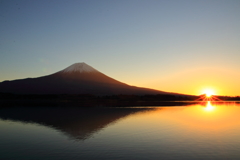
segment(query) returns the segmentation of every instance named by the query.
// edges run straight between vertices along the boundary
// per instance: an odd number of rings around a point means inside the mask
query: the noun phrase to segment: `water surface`
[[[160,159],[240,159],[240,121],[239,117],[240,113],[240,107],[239,103],[232,102],[228,103],[223,102],[219,103],[212,103],[208,102],[189,106],[159,107],[123,108],[79,108],[29,107],[0,108],[0,159]]]

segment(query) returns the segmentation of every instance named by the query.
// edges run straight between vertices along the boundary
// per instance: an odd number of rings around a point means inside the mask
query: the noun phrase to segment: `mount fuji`
[[[90,66],[85,63],[76,63],[60,71],[50,75],[34,78],[30,78],[8,81],[4,81],[0,83],[0,92],[4,93],[27,94],[81,94],[104,95],[117,95],[122,94],[133,95],[156,94],[175,94],[173,93],[165,92],[151,89],[138,87],[129,85],[116,80],[102,73]]]

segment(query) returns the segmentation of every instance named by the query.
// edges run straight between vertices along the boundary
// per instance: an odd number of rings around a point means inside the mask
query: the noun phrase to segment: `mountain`
[[[25,94],[84,94],[103,95],[132,94],[140,95],[149,94],[172,94],[174,93],[165,92],[151,89],[132,86],[126,84],[109,77],[90,66],[84,63],[76,63],[60,71],[53,74],[41,77],[36,78],[32,78],[22,79],[10,81],[5,81],[0,83],[0,92],[6,93]]]

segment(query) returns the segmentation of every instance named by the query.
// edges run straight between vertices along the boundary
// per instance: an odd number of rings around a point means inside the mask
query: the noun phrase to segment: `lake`
[[[178,159],[197,159],[201,160],[212,159],[222,160],[229,159],[240,159],[240,103],[236,102],[203,102],[198,104],[182,106],[136,107],[113,108],[95,107],[87,108],[65,107],[20,107],[0,108],[0,159],[51,159],[62,160],[77,159],[107,159],[111,160],[116,159],[141,159],[169,159],[173,160]]]

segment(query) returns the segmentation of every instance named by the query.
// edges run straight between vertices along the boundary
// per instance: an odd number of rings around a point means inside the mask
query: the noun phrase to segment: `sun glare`
[[[207,95],[205,96],[209,98],[209,97],[213,97],[211,96],[215,94],[215,92],[211,89],[205,89],[203,92],[203,94]]]
[[[198,101],[222,101],[221,98],[220,100],[218,95],[217,97],[215,90],[208,88],[203,90],[202,90],[201,94],[198,99],[195,100]]]

